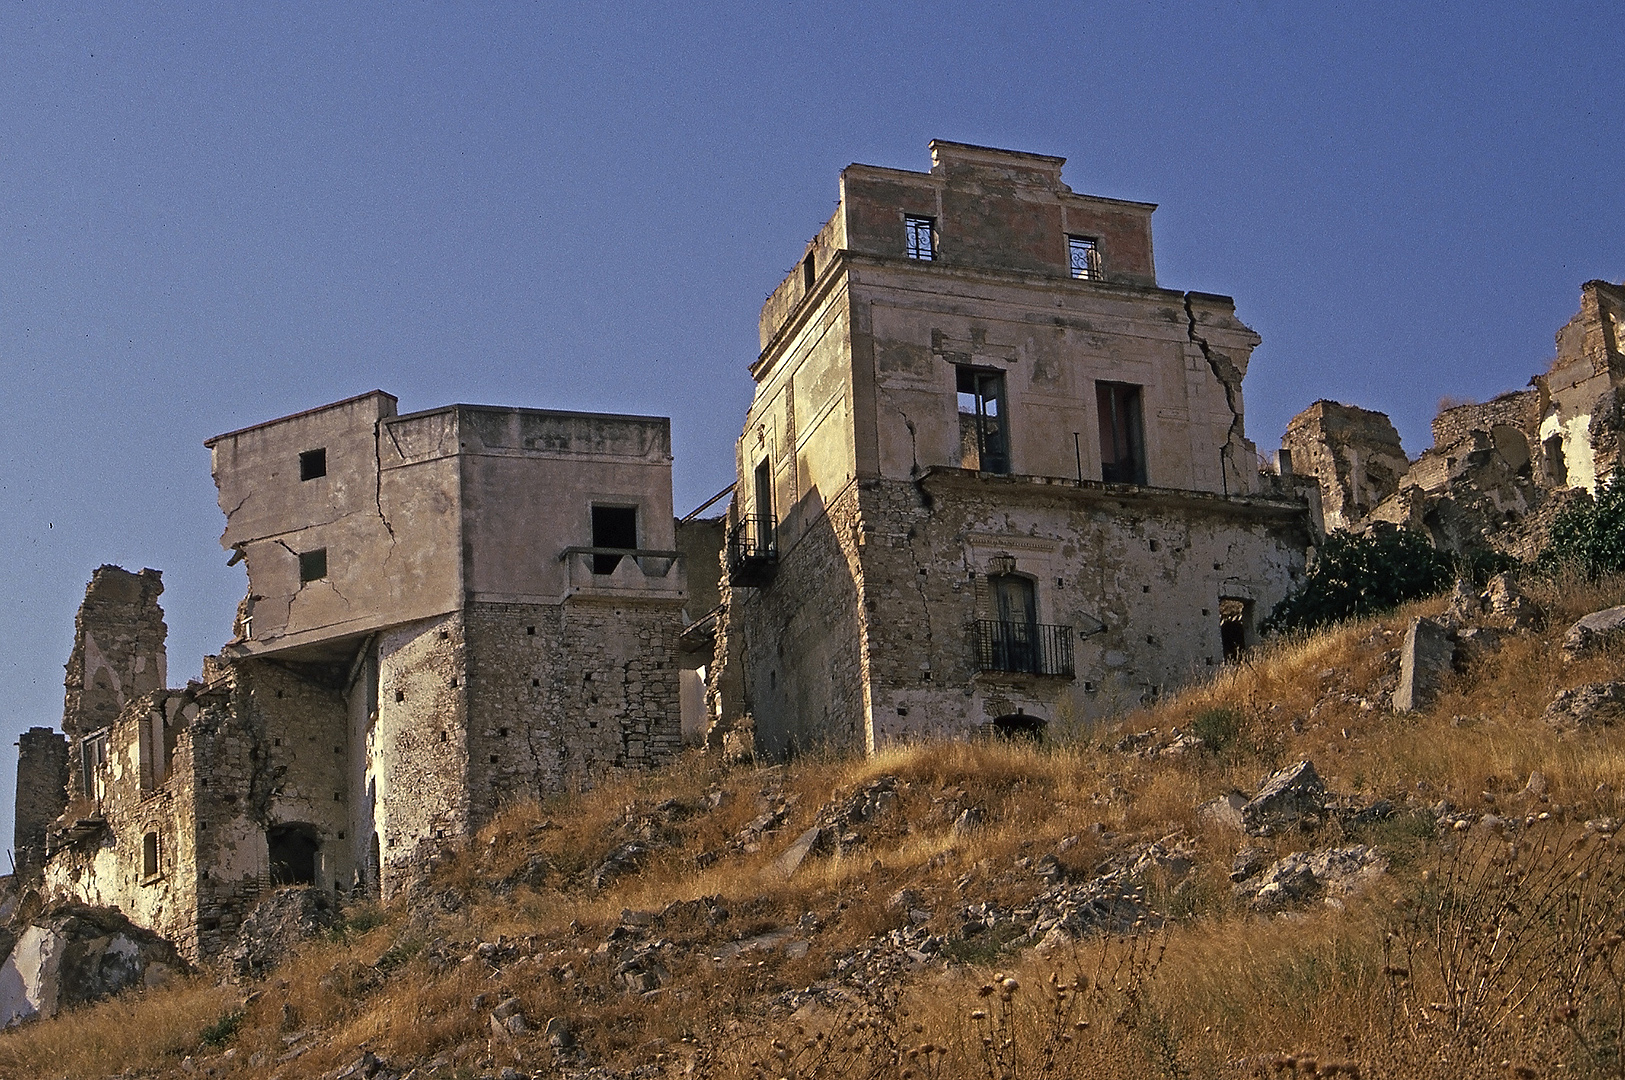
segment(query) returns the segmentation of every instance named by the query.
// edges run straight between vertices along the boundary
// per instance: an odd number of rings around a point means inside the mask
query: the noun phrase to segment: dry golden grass
[[[696,753],[674,768],[566,799],[510,807],[430,883],[339,940],[314,943],[256,987],[216,988],[206,975],[0,1036],[0,1077],[167,1075],[188,1055],[218,1076],[294,1079],[339,1069],[365,1047],[399,1064],[439,1064],[424,1075],[482,1077],[506,1066],[552,1070],[552,1053],[537,1029],[508,1042],[491,1038],[489,1005],[514,995],[535,1029],[556,1015],[575,1026],[585,1060],[654,1077],[902,1077],[1355,1075],[1396,1077],[1506,1075],[1622,1075],[1606,1026],[1625,1017],[1607,998],[1619,899],[1608,846],[1581,888],[1568,855],[1585,819],[1619,815],[1625,751],[1615,730],[1556,735],[1539,718],[1557,689],[1625,675],[1625,649],[1567,663],[1555,647],[1573,617],[1625,600],[1625,581],[1544,583],[1533,590],[1551,617],[1542,632],[1516,635],[1453,681],[1432,708],[1400,718],[1386,707],[1407,619],[1441,610],[1441,600],[1269,646],[1180,695],[1056,746],[945,742],[891,747],[869,758],[813,758],[782,769],[727,768]],[[907,921],[888,897],[912,889],[933,933],[955,937],[957,907],[980,900],[1019,907],[1040,888],[1020,864],[1067,845],[1061,864],[1084,879],[1104,860],[1171,833],[1181,833],[1199,861],[1186,883],[1148,881],[1149,896],[1173,918],[1156,934],[1082,941],[1072,954],[987,953],[987,964],[926,965],[897,980],[861,987],[833,977],[839,960]],[[1393,801],[1399,815],[1347,835],[1337,824],[1254,842],[1280,853],[1347,842],[1375,843],[1391,859],[1391,872],[1367,898],[1266,920],[1237,908],[1226,873],[1239,836],[1194,814],[1198,804],[1230,789],[1252,790],[1272,769],[1307,756],[1337,794]],[[1585,1000],[1559,1000],[1560,980],[1520,967],[1539,987],[1539,1010],[1481,1022],[1456,1009],[1451,975],[1480,952],[1444,957],[1443,941],[1490,941],[1472,913],[1506,899],[1484,882],[1445,889],[1464,862],[1535,867],[1574,895],[1539,926],[1502,908],[1498,926],[1547,955],[1574,955]],[[774,860],[826,805],[885,776],[896,777],[896,801],[855,854],[815,856],[787,881]],[[625,910],[663,912],[653,933],[669,941],[671,982],[648,998],[615,986],[615,948],[602,948]],[[1222,710],[1235,736],[1221,751],[1149,758],[1112,749],[1128,732],[1186,730]],[[1505,837],[1480,828],[1436,834],[1432,807],[1443,799],[1463,814],[1535,819],[1552,842],[1509,857]],[[811,916],[804,956],[768,950],[716,961],[728,944]],[[590,878],[607,853],[634,838],[652,847],[638,869],[596,890]],[[772,1002],[819,982],[843,985],[848,996],[790,1014]],[[789,819],[752,849],[734,841],[750,820],[783,803]],[[240,1009],[244,1017],[226,1052],[200,1043],[205,1026]],[[970,806],[983,812],[983,828],[960,836],[952,824]],[[482,941],[510,948],[499,963],[467,958]],[[700,906],[667,907],[711,897],[730,913],[713,924]],[[1538,771],[1545,791],[1524,791]]]

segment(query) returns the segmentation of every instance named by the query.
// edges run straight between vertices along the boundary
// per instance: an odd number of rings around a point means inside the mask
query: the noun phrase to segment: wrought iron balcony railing
[[[770,579],[778,561],[776,537],[776,519],[769,515],[743,515],[737,522],[728,535],[727,554],[730,585],[753,587],[763,584]]]
[[[978,620],[976,624],[976,657],[978,670],[1071,677],[1074,673],[1072,626],[995,620]]]

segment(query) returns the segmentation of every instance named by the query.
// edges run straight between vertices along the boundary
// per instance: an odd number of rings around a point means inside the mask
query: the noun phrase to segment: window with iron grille
[[[1073,235],[1068,237],[1071,277],[1078,279],[1097,280],[1101,278],[1101,263],[1099,246],[1096,239]]]
[[[1005,381],[1003,372],[964,366],[957,366],[957,396],[960,425],[961,467],[985,472],[1006,473],[1010,471],[1009,443],[1005,404]]]
[[[929,261],[935,258],[934,241],[934,219],[927,217],[905,216],[906,250],[908,258]]]

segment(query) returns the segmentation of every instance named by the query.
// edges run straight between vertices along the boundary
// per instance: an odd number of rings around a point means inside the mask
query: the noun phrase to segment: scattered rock
[[[955,821],[952,828],[953,834],[961,836],[975,832],[983,826],[984,820],[984,814],[980,807],[969,807],[964,809]]]
[[[1325,812],[1326,792],[1324,783],[1316,771],[1312,762],[1307,759],[1278,771],[1265,780],[1257,794],[1240,810],[1244,831],[1253,836],[1267,836],[1291,825],[1298,824],[1311,815],[1317,818]]]
[[[592,884],[595,889],[602,889],[617,879],[637,870],[652,849],[648,844],[638,841],[630,841],[613,849],[595,870],[592,877]]]
[[[1438,694],[1444,675],[1453,668],[1454,646],[1445,627],[1430,619],[1416,618],[1412,622],[1400,651],[1401,671],[1399,684],[1392,697],[1393,711],[1404,713],[1423,708]]]
[[[556,1016],[549,1020],[545,1029],[545,1035],[549,1044],[555,1049],[564,1050],[574,1047],[576,1041],[573,1032],[565,1018]]]
[[[1475,620],[1481,614],[1481,599],[1479,591],[1473,587],[1470,578],[1457,577],[1445,614],[1442,620],[1443,624],[1450,629],[1462,627]]]
[[[1603,726],[1611,727],[1625,718],[1625,683],[1603,682],[1584,685],[1559,692],[1545,710],[1543,720],[1550,726],[1563,730]]]
[[[1242,792],[1229,792],[1198,806],[1197,814],[1202,819],[1226,827],[1241,831],[1244,827],[1242,812],[1249,800]]]
[[[0,1028],[38,1016],[51,1017],[63,1008],[100,1000],[130,987],[157,985],[173,974],[187,969],[171,942],[132,923],[116,910],[66,903],[47,910],[25,925],[0,970]]]
[[[1362,844],[1313,852],[1300,852],[1289,855],[1236,885],[1234,891],[1238,899],[1260,912],[1273,912],[1321,896],[1334,899],[1357,894],[1371,881],[1386,871],[1388,862],[1374,849]]]
[[[1250,846],[1244,846],[1236,852],[1229,875],[1231,882],[1242,882],[1255,875],[1268,864],[1269,854],[1266,850]]]
[[[1544,621],[1543,613],[1538,605],[1524,595],[1519,588],[1515,579],[1510,573],[1502,573],[1490,578],[1482,599],[1492,615],[1508,621],[1510,630],[1522,630],[1537,627]]]
[[[1487,627],[1469,627],[1460,631],[1457,637],[1455,659],[1457,664],[1465,669],[1477,664],[1487,657],[1499,651],[1502,645],[1501,631]]]
[[[275,890],[259,902],[244,919],[237,942],[224,958],[238,979],[260,978],[290,955],[297,945],[324,934],[340,923],[340,916],[332,899],[325,891],[307,886],[287,886]]]
[[[777,870],[787,878],[793,876],[800,867],[808,855],[818,843],[824,831],[821,827],[815,825],[807,830],[792,843],[790,847],[779,856],[775,863]]]
[[[1566,633],[1563,644],[1564,657],[1575,659],[1603,645],[1625,628],[1625,606],[1618,606],[1590,613],[1575,622]]]

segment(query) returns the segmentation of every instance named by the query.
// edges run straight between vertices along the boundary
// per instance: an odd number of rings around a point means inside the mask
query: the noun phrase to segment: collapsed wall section
[[[49,728],[33,726],[19,737],[19,756],[14,808],[14,874],[20,879],[29,877],[43,865],[49,828],[65,810],[67,804],[68,764],[69,759],[67,738]]]
[[[161,571],[146,569],[134,574],[114,565],[105,565],[95,570],[75,619],[74,645],[66,668],[63,731],[72,739],[111,725],[129,701],[166,686],[166,628],[158,599],[163,590]]]

